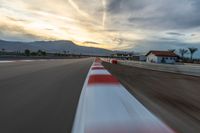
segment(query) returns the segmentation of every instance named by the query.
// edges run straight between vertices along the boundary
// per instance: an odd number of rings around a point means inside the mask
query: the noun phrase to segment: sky
[[[124,50],[144,52],[151,50],[161,50],[176,49],[192,47],[196,47],[200,49],[200,0],[41,0],[0,0],[0,39],[14,41],[26,41],[49,40],[70,40],[80,45],[97,47],[115,50]],[[200,56],[200,52],[196,54]]]

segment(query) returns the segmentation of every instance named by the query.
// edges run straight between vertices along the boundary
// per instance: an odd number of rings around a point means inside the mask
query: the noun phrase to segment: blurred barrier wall
[[[179,65],[175,64],[162,64],[150,63],[134,61],[120,60],[118,60],[118,63],[125,65],[137,67],[142,68],[154,70],[169,72],[183,74],[195,76],[200,76],[200,65],[190,64],[183,64]]]

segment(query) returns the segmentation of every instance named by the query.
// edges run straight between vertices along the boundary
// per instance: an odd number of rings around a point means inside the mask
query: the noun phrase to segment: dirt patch
[[[156,115],[171,127],[179,133],[200,133],[200,77],[190,76],[156,71],[139,68],[129,66],[119,65],[114,65],[107,63],[102,63],[111,73],[117,77],[120,81],[128,90],[130,92],[143,104],[152,112]]]

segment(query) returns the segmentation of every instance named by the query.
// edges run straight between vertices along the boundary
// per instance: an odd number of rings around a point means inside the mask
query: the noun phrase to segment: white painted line
[[[6,63],[19,62],[28,62],[41,61],[49,61],[45,59],[41,59],[39,60],[1,60],[0,63]],[[53,60],[48,60],[51,61]]]
[[[24,62],[32,62],[37,60],[19,60],[17,61]]]
[[[8,63],[13,62],[15,61],[0,61],[0,63]]]

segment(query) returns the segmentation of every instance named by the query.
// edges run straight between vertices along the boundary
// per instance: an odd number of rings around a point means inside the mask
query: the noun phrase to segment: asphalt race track
[[[92,57],[87,59],[77,59],[49,60],[25,62],[16,62],[0,63],[0,133],[66,133],[70,133],[72,127],[77,105],[82,88],[89,69],[93,61]]]

